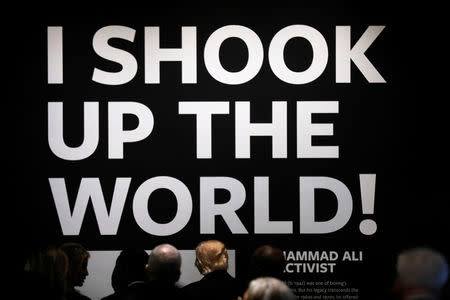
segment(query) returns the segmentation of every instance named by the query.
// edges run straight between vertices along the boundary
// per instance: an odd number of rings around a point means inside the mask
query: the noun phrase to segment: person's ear
[[[248,290],[246,290],[243,296],[243,300],[248,300],[249,294],[248,295]]]
[[[148,264],[146,264],[145,267],[145,271],[147,278],[150,278],[150,269]]]
[[[204,269],[202,264],[198,259],[197,257],[194,264],[195,265],[199,272],[199,273],[203,275],[204,271]]]

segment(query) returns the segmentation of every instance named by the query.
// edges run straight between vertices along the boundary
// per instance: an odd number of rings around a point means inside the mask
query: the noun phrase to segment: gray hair
[[[181,256],[178,250],[173,246],[169,244],[161,244],[153,249],[149,255],[148,262],[148,266],[150,277],[150,279],[159,279],[171,282],[175,282],[178,281],[181,273]]]
[[[271,277],[260,277],[251,281],[248,288],[246,292],[249,300],[293,300],[297,299],[291,289],[284,283],[278,279]]]
[[[430,291],[436,291],[440,290],[447,280],[448,276],[448,265],[443,255],[433,249],[427,248],[414,248],[405,251],[399,254],[397,260],[397,268],[398,278],[406,288],[414,288],[419,287],[424,288]]]

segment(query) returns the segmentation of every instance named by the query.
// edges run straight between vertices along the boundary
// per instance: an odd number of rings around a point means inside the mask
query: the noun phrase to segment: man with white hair
[[[445,258],[441,253],[429,248],[413,248],[400,253],[397,258],[397,277],[394,289],[400,295],[402,300],[435,300],[439,299],[439,293],[446,282],[448,278],[448,265]]]
[[[153,249],[149,255],[146,267],[148,276],[148,281],[138,289],[127,295],[126,295],[125,299],[130,300],[137,300],[150,299],[154,300],[161,299],[184,299],[180,287],[176,284],[180,277],[181,273],[181,256],[178,250],[173,246],[169,244],[161,244]]]
[[[244,294],[244,300],[295,300],[297,299],[293,292],[288,286],[278,279],[271,277],[260,277],[251,281],[248,288]]]

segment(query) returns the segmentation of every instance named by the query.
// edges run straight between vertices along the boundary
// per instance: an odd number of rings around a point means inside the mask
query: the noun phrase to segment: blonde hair
[[[198,244],[196,248],[196,259],[195,264],[201,274],[204,275],[210,272],[217,270],[228,270],[228,255],[227,250],[224,244],[217,240],[207,240],[209,241],[204,241]]]

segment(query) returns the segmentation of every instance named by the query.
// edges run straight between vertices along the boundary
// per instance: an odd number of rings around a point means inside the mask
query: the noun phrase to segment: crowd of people
[[[281,249],[268,245],[263,245],[255,250],[249,261],[249,276],[244,282],[228,274],[228,254],[226,246],[218,240],[209,240],[200,242],[195,250],[195,266],[203,277],[199,280],[183,286],[178,284],[181,274],[182,259],[179,250],[171,244],[162,244],[155,247],[149,254],[144,249],[132,248],[123,250],[118,257],[111,278],[111,285],[114,291],[111,295],[106,296],[101,300],[201,299],[234,300],[293,300],[298,298],[282,279],[286,260]],[[24,282],[27,287],[20,291],[24,299],[77,300],[91,300],[86,296],[81,294],[76,288],[82,286],[88,274],[88,261],[91,254],[79,243],[65,243],[57,247],[53,247],[34,253],[27,259],[24,269]],[[398,254],[396,267],[397,275],[394,290],[400,300],[439,300],[441,290],[448,278],[448,264],[442,254],[430,248],[413,248]]]

